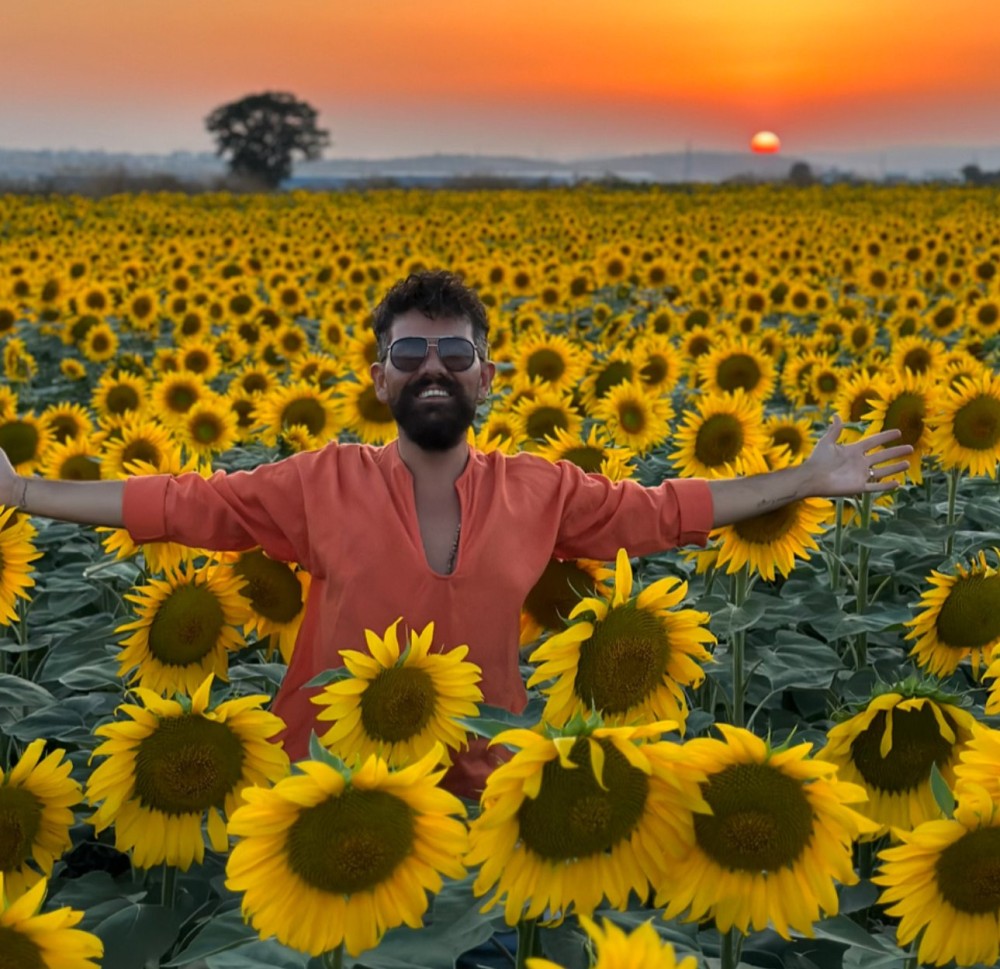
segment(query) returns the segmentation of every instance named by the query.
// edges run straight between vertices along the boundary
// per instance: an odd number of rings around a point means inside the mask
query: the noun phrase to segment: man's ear
[[[496,370],[495,364],[490,359],[482,362],[478,397],[479,401],[484,401],[490,396],[492,382],[494,378]]]
[[[374,386],[377,399],[382,403],[388,403],[388,393],[386,388],[385,371],[384,365],[381,362],[377,361],[370,366],[370,373]]]

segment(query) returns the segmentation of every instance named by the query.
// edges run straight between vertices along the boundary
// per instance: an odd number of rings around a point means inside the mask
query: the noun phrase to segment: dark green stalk
[[[732,928],[725,932],[719,932],[721,941],[720,962],[720,969],[737,969],[740,959],[744,937],[737,928]]]
[[[945,543],[945,556],[951,556],[954,546],[954,526],[956,519],[956,502],[961,472],[958,468],[949,470],[947,478],[947,508],[946,523],[948,527],[948,531]]]
[[[868,603],[868,593],[870,548],[863,544],[858,547],[858,571],[856,587],[856,611],[859,616],[867,611]],[[855,642],[855,665],[858,670],[864,669],[867,665],[867,632],[859,632]],[[865,531],[870,528],[873,497],[871,492],[866,492],[862,498],[860,513],[860,528]]]
[[[171,865],[163,863],[163,875],[161,887],[161,904],[168,909],[172,909],[175,907],[176,895],[176,869]]]
[[[831,590],[835,592],[840,589],[842,576],[841,571],[843,556],[844,520],[844,498],[836,499],[836,511],[833,554],[832,560],[829,561]]]
[[[533,957],[536,940],[537,924],[536,919],[527,919],[523,918],[518,922],[517,931],[518,939],[516,957],[516,969],[526,969],[528,958]]]
[[[324,964],[327,969],[342,969],[343,963],[344,945],[343,940],[335,949],[327,951],[323,956],[323,960]]]
[[[730,648],[731,654],[732,694],[732,721],[735,726],[745,727],[745,694],[746,690],[745,667],[745,627],[731,634]],[[745,565],[733,575],[732,592],[732,604],[739,609],[746,601],[748,580],[748,566]]]

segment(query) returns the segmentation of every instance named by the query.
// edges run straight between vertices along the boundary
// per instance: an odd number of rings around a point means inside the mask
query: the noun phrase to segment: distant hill
[[[776,181],[785,178],[795,161],[807,162],[818,176],[854,175],[872,179],[960,178],[963,165],[976,164],[986,169],[1000,169],[1000,146],[956,147],[901,147],[848,152],[822,152],[799,156],[706,151],[673,152],[584,158],[567,161],[516,156],[449,153],[376,159],[334,158],[298,164],[288,186],[333,187],[349,185],[360,180],[391,180],[404,184],[438,184],[457,179],[508,179],[522,181],[564,183],[611,178],[637,182],[718,182],[747,178]],[[189,181],[208,182],[225,174],[225,164],[212,153],[181,152],[163,155],[98,152],[4,150],[0,146],[0,182],[33,182],[58,177],[63,182],[95,172],[126,172],[139,175],[162,174]]]

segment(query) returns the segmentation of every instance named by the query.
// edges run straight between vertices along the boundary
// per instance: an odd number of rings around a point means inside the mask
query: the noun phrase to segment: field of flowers
[[[323,675],[311,759],[290,767],[268,706],[293,651],[311,576],[256,549],[221,554],[164,543],[137,546],[125,532],[0,513],[0,969],[358,967],[405,969],[484,965],[615,969],[702,964],[821,969],[996,963],[1000,941],[1000,683],[1000,228],[995,190],[737,187],[686,190],[388,191],[335,195],[0,198],[0,446],[21,474],[84,481],[150,474],[246,469],[337,440],[388,443],[396,426],[371,386],[371,309],[392,282],[418,268],[451,268],[476,287],[490,311],[495,394],[475,425],[477,447],[565,460],[620,481],[758,473],[801,461],[837,414],[848,438],[897,427],[915,454],[896,492],[843,501],[808,499],[712,533],[708,545],[634,560],[553,562],[522,608],[520,648],[531,702],[522,716],[484,705],[464,644],[435,642],[433,629],[371,629],[366,642],[341,643],[346,666]],[[498,739],[514,756],[493,772],[480,804],[463,803],[435,783],[469,734]]]

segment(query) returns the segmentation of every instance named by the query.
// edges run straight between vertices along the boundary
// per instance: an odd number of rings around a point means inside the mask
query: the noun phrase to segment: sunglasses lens
[[[475,348],[469,341],[458,337],[446,337],[441,339],[438,344],[438,352],[443,364],[449,371],[458,372],[468,369],[475,360]]]
[[[422,337],[410,337],[397,340],[390,347],[390,358],[393,365],[398,369],[405,372],[412,372],[419,368],[427,353],[427,340]]]

